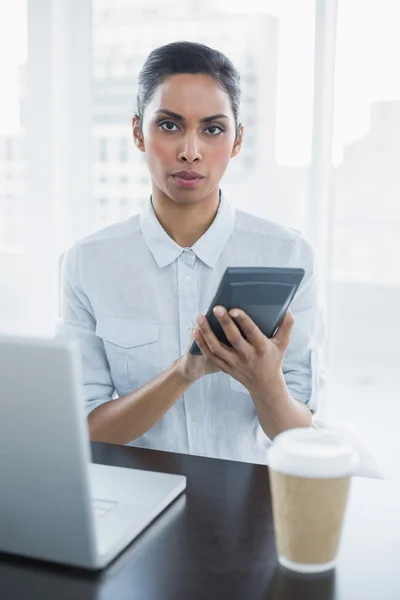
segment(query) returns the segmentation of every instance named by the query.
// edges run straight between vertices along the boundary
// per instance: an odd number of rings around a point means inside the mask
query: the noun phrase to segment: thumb
[[[282,350],[286,350],[290,340],[290,335],[294,322],[293,314],[289,311],[287,311],[278,329],[276,334],[273,339],[274,343]]]

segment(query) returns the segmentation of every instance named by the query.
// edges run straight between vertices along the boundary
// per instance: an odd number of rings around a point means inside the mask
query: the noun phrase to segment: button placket
[[[179,312],[180,344],[181,356],[186,352],[191,339],[191,333],[194,326],[194,320],[198,310],[197,267],[195,254],[190,250],[184,250],[178,259],[178,290]],[[199,391],[199,385],[194,385],[186,391],[183,397],[183,401],[185,409],[187,434],[188,438],[188,451],[191,453],[197,453],[202,451],[202,435],[198,413],[198,407],[200,400],[198,397]]]

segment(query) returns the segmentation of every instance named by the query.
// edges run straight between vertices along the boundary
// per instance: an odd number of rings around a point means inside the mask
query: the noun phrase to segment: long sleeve
[[[110,370],[102,339],[96,335],[96,321],[90,301],[82,288],[79,275],[79,247],[75,246],[64,256],[61,275],[61,313],[60,334],[77,339],[81,350],[82,362],[83,388],[84,398],[87,415],[100,405],[112,399],[115,388],[111,377]]]
[[[305,269],[305,276],[291,307],[291,310],[295,320],[291,335],[290,343],[285,356],[283,366],[283,372],[287,386],[293,398],[305,402],[314,413],[317,408],[318,400],[326,379],[326,372],[321,359],[321,349],[326,335],[326,327],[325,308],[320,304],[319,297],[318,280],[315,251],[312,245],[303,235],[299,235],[297,242],[297,252],[296,263]]]

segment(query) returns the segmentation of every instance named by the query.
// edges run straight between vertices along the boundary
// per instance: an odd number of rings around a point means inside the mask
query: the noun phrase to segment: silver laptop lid
[[[83,566],[91,563],[95,552],[94,525],[89,492],[88,463],[90,459],[90,452],[87,427],[80,390],[80,360],[78,347],[74,343],[63,340],[0,337],[0,477],[1,483],[0,506],[0,551],[68,563],[72,557]]]

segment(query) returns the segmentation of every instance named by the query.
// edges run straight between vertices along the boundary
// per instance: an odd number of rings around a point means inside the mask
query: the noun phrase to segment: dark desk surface
[[[386,482],[363,479],[354,479],[338,564],[335,574],[308,576],[291,574],[278,566],[275,550],[267,467],[102,444],[93,444],[93,461],[100,463],[183,474],[188,478],[187,491],[152,524],[108,569],[98,575],[32,561],[15,559],[0,554],[0,600],[236,600],[400,600],[400,486]]]

